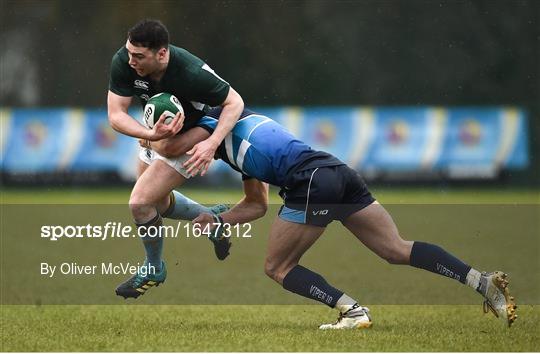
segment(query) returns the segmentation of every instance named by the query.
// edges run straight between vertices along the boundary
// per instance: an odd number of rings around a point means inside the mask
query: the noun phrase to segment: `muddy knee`
[[[148,221],[146,220],[155,216],[155,206],[150,203],[147,199],[140,195],[135,193],[130,196],[129,205],[130,210],[132,215],[136,222],[141,222]]]

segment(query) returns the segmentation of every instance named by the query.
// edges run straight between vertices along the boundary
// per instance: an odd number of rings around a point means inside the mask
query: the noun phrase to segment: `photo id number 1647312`
[[[208,237],[214,234],[215,230],[219,227],[222,227],[221,235],[228,238],[251,238],[251,229],[252,227],[250,223],[235,224],[233,225],[226,223],[221,224],[217,223],[206,224],[203,228],[198,224],[192,224],[186,223],[183,227],[186,232],[186,237],[193,237],[197,238],[203,236]]]

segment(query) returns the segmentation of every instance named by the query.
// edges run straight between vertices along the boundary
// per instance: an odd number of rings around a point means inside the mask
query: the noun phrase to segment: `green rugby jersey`
[[[221,105],[227,97],[230,85],[216,74],[206,63],[186,50],[169,44],[170,56],[166,71],[159,82],[154,81],[147,77],[141,77],[130,67],[128,53],[125,47],[120,48],[113,57],[111,67],[109,86],[109,90],[118,95],[128,97],[138,97],[143,108],[151,96],[158,93],[165,92],[175,95],[181,102],[186,117],[182,131],[193,127],[202,116],[212,107]]]

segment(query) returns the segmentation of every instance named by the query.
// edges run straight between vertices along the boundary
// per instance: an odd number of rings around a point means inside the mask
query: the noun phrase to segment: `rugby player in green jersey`
[[[157,286],[166,279],[165,263],[161,260],[163,237],[148,237],[145,232],[151,226],[158,228],[162,225],[162,216],[191,220],[202,212],[222,212],[225,206],[219,206],[209,209],[194,202],[172,189],[181,184],[185,178],[197,173],[205,174],[217,148],[236,123],[244,107],[243,99],[230,85],[213,71],[208,64],[186,50],[169,44],[169,34],[166,28],[160,21],[145,19],[138,23],[128,31],[126,43],[117,51],[112,60],[107,101],[109,122],[113,129],[126,135],[152,142],[173,137],[181,131],[186,131],[195,126],[198,121],[211,107],[218,106],[222,108],[219,124],[213,134],[197,144],[185,155],[173,158],[166,158],[147,148],[141,148],[139,156],[138,177],[129,201],[130,209],[144,244],[146,255],[145,265],[151,270],[146,277],[134,276],[117,288],[117,294],[126,297],[137,297],[152,286]],[[179,113],[169,124],[165,124],[165,115],[161,116],[151,130],[128,113],[128,109],[135,97],[143,107],[151,96],[164,92],[175,95],[183,105],[184,114]],[[224,259],[228,254],[228,243],[224,245],[227,249],[220,249],[214,238],[217,258]],[[156,179],[165,183],[155,183]]]

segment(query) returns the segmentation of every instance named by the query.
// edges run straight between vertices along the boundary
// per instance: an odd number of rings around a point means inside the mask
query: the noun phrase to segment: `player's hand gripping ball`
[[[178,112],[184,113],[183,108],[178,98],[171,94],[167,93],[160,93],[155,95],[150,98],[145,106],[144,111],[144,119],[146,124],[148,128],[152,129],[155,123],[157,123],[160,117],[164,113],[166,116],[164,123],[169,124]]]

